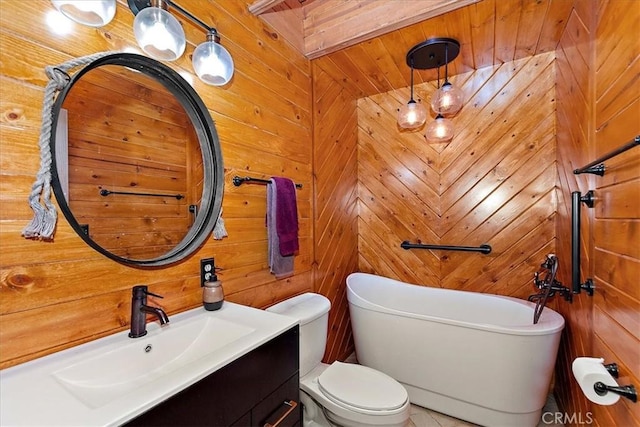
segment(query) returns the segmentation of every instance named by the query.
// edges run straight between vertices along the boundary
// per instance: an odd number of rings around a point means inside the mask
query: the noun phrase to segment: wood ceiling
[[[460,55],[449,65],[449,75],[455,75],[555,50],[573,7],[573,2],[566,0],[364,0],[258,0],[249,7],[263,7],[254,11],[282,36],[309,58],[315,58],[318,65],[339,81],[347,79],[355,95],[362,97],[408,87],[410,83],[410,70],[406,63],[406,53],[414,45],[432,37],[453,37],[461,43]],[[436,80],[436,70],[415,70],[415,84]],[[302,36],[321,35],[328,40],[319,43],[320,49],[304,50],[312,45]],[[430,11],[423,10],[419,22],[409,20],[417,13],[417,8],[429,4]],[[359,28],[359,35],[350,34],[348,28]],[[376,8],[376,14],[369,13],[371,8]],[[429,13],[438,15],[426,19]]]
[[[307,57],[312,59],[374,37],[445,13],[481,0],[307,0],[257,0],[248,7],[251,12],[257,15],[262,14],[263,19],[273,25],[288,40]]]

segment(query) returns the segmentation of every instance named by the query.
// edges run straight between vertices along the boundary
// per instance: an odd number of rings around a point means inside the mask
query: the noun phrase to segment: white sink
[[[148,335],[133,339],[125,331],[0,371],[0,426],[100,426],[121,425],[294,326],[298,322],[288,317],[236,304],[225,302],[221,310],[210,312],[200,308],[170,316],[170,323],[161,327],[156,322],[147,324]]]
[[[54,377],[66,388],[80,400],[92,407],[99,407],[122,395],[138,388],[142,385],[207,355],[254,331],[255,329],[211,316],[201,316],[178,323],[171,322],[159,329],[157,328],[141,338],[129,339],[119,347],[102,349],[96,354],[53,373]]]

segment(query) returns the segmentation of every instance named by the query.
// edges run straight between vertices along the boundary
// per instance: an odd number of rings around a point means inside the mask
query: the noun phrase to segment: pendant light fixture
[[[432,108],[437,115],[434,121],[427,126],[425,135],[429,142],[445,142],[451,140],[454,134],[454,125],[446,116],[453,115],[461,108],[463,96],[460,90],[452,86],[448,79],[448,69],[447,64],[458,56],[461,47],[457,40],[450,38],[431,38],[412,47],[408,52],[406,58],[407,65],[411,67],[413,76],[413,69],[438,69],[438,88],[431,101]],[[439,71],[441,66],[445,66],[445,83],[440,87]],[[413,92],[413,78],[412,79],[412,94]]]
[[[230,81],[234,72],[234,62],[229,52],[220,43],[220,36],[216,29],[207,25],[201,20],[171,0],[127,0],[129,7],[136,17],[134,21],[134,32],[139,45],[148,55],[156,59],[168,61],[174,60],[182,56],[186,43],[184,32],[179,22],[168,12],[169,8],[177,10],[180,14],[207,31],[206,41],[197,46],[193,53],[192,64],[197,75],[206,84],[217,86],[224,85]]]
[[[464,94],[460,89],[452,85],[448,80],[449,47],[453,43],[445,43],[445,59],[444,63],[445,69],[445,77],[444,82],[432,96],[431,101],[431,108],[439,115],[448,116],[455,115],[462,107]],[[458,52],[459,50],[459,43],[458,45]],[[439,76],[438,78],[438,85],[439,83]]]
[[[81,24],[94,27],[101,27],[109,23],[114,17],[116,10],[116,0],[52,0],[52,3],[57,10],[65,16],[70,19]]]
[[[407,104],[398,109],[397,123],[400,127],[406,129],[415,129],[424,125],[427,116],[427,112],[425,108],[422,104],[415,101],[413,97],[413,88],[414,84],[413,75],[414,75],[413,58],[409,64],[411,68],[411,92],[410,99]]]
[[[448,141],[452,139],[454,135],[454,127],[452,121],[444,117],[440,114],[438,114],[433,122],[428,125],[426,129],[425,136],[428,141],[435,143],[444,142]]]

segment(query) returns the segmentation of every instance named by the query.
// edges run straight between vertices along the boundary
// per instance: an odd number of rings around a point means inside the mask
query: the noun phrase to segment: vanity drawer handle
[[[267,421],[264,425],[264,427],[276,427],[280,425],[288,416],[292,411],[294,411],[298,404],[298,403],[292,400],[288,400],[290,401],[284,401],[282,405],[288,406],[289,408],[273,423],[271,423]]]

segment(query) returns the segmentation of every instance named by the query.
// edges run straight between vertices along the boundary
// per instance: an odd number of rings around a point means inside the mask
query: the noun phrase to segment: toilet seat
[[[317,378],[319,388],[323,395],[336,404],[352,411],[365,414],[393,412],[403,407],[407,403],[408,395],[404,387],[392,378],[385,374],[370,368],[360,365],[335,362]]]

